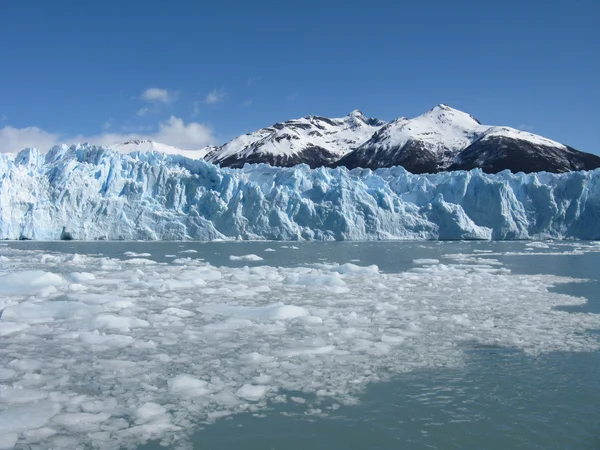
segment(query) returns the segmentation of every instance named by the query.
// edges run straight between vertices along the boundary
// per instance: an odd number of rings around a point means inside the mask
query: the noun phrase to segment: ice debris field
[[[108,449],[133,448],[155,438],[171,448],[190,448],[189,437],[200,425],[240,412],[257,413],[276,403],[292,403],[309,414],[321,415],[358,401],[368,383],[385,381],[402,372],[462,366],[472,344],[511,347],[533,355],[553,351],[594,351],[600,348],[599,336],[586,331],[600,328],[600,315],[556,309],[560,305],[583,305],[587,300],[549,291],[550,286],[579,280],[549,275],[513,275],[492,253],[452,254],[414,261],[411,270],[385,274],[374,265],[320,263],[298,267],[270,267],[256,258],[245,258],[246,267],[217,267],[193,256],[178,255],[171,263],[157,263],[150,255],[131,252],[115,257],[44,252],[0,245],[0,449],[95,448]],[[579,245],[579,252],[600,251],[600,244]],[[524,256],[545,249],[530,245]],[[573,254],[571,246],[564,246],[565,254]]]
[[[220,168],[204,161],[157,153],[120,154],[116,151],[84,144],[69,147],[57,145],[44,155],[31,148],[14,155],[0,155],[0,239],[157,240],[370,240],[403,239],[538,239],[553,238],[598,239],[600,235],[600,170],[564,173],[511,174],[507,171],[494,175],[485,174],[479,170],[423,175],[410,174],[400,167],[372,171],[367,169],[310,169],[306,166],[279,168],[262,165],[249,165],[241,169]]]

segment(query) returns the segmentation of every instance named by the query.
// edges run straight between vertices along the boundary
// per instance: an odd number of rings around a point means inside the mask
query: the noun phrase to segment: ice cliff
[[[13,239],[205,240],[224,239],[319,240],[434,239],[455,239],[600,238],[600,170],[552,174],[547,173],[513,174],[506,171],[491,176],[477,170],[414,176],[400,167],[371,170],[367,169],[321,168],[312,170],[306,165],[280,169],[266,165],[248,165],[241,169],[220,168],[204,161],[152,152],[123,154],[101,147],[85,145],[57,146],[44,155],[33,149],[26,149],[14,156],[0,154],[0,239]]]

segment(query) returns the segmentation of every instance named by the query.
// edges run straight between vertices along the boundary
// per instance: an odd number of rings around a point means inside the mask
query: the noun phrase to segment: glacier
[[[55,146],[46,153],[27,148],[15,155],[0,155],[0,239],[75,240],[365,240],[432,239],[600,239],[600,169],[556,174],[542,172],[529,174],[505,172],[490,174],[475,170],[414,175],[399,167],[378,169],[310,168],[304,164],[284,169],[263,164],[247,165],[240,169],[222,168],[202,160],[153,152],[135,152],[127,154],[87,143]]]

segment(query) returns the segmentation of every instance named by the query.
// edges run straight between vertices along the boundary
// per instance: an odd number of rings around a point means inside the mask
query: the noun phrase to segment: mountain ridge
[[[369,168],[374,169],[401,166],[411,173],[432,173],[479,168],[488,173],[495,173],[507,169],[513,172],[533,172],[544,171],[557,173],[578,170],[592,170],[600,167],[600,156],[579,151],[569,146],[535,134],[506,126],[485,125],[472,115],[444,104],[439,104],[415,118],[399,117],[389,122],[365,116],[360,110],[354,110],[345,116],[336,118],[310,115],[277,123],[234,138],[222,145],[193,150],[186,150],[149,140],[134,140],[107,146],[121,153],[156,152],[196,159],[200,158],[223,167],[240,168],[246,164],[261,163],[283,167],[305,164],[312,168],[325,167]]]

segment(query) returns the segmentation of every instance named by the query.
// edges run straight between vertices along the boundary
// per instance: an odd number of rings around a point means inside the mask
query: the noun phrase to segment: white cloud
[[[147,107],[143,107],[139,109],[136,114],[137,115],[141,117],[145,116],[146,115],[151,112],[151,109]]]
[[[199,102],[197,101],[196,100],[193,104],[193,106],[192,117],[196,117],[200,115],[200,111]]]
[[[6,126],[0,129],[0,153],[11,152],[16,152],[27,147],[33,147],[46,150],[57,143],[60,139],[60,134],[50,133],[37,127],[33,126],[22,128],[15,128],[11,126]]]
[[[150,88],[141,93],[141,99],[142,99],[148,102],[157,103],[164,103],[166,104],[174,102],[177,98],[180,92],[167,89],[155,88]]]
[[[182,119],[172,115],[168,120],[159,124],[159,130],[155,135],[153,140],[171,145],[177,146],[182,149],[199,149],[216,141],[212,133],[212,129],[206,125],[200,123],[194,122],[185,123]]]
[[[93,135],[84,135],[70,136],[52,133],[36,127],[15,128],[11,126],[0,128],[0,153],[15,152],[27,147],[33,147],[46,151],[54,145],[62,143],[69,144],[80,142],[88,142],[98,145],[109,145],[132,140],[142,140],[147,139],[178,147],[185,150],[196,150],[216,142],[212,130],[209,126],[196,122],[185,123],[183,119],[172,115],[168,120],[159,123],[155,131],[109,132]]]
[[[211,104],[215,104],[220,102],[224,100],[225,96],[225,92],[221,89],[213,89],[212,91],[208,93],[205,99],[205,103]]]

